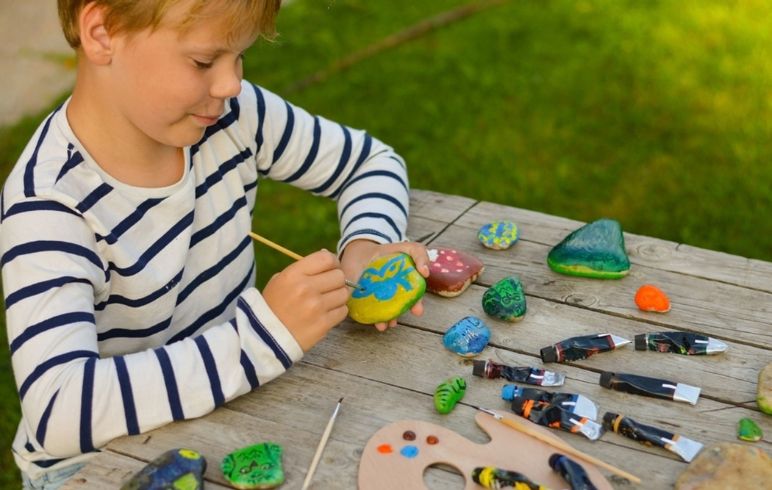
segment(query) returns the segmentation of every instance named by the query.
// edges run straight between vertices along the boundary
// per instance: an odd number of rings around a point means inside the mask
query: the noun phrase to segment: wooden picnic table
[[[221,459],[232,450],[267,440],[284,446],[285,489],[299,489],[337,399],[345,399],[313,482],[313,489],[356,489],[359,461],[366,443],[379,428],[402,419],[419,419],[446,427],[475,442],[484,443],[489,438],[476,426],[474,405],[506,411],[507,405],[499,396],[504,381],[472,377],[470,364],[443,347],[442,334],[467,314],[482,317],[492,330],[490,344],[478,358],[519,366],[542,366],[539,349],[568,337],[607,332],[632,340],[636,334],[666,330],[686,330],[705,334],[728,343],[728,352],[707,357],[635,351],[632,345],[567,364],[548,364],[543,367],[568,375],[560,391],[584,394],[598,405],[600,418],[606,410],[624,414],[642,423],[657,426],[710,446],[723,441],[736,442],[736,422],[746,416],[757,422],[767,435],[755,445],[769,452],[772,433],[772,418],[759,411],[755,402],[758,373],[772,358],[772,264],[625,232],[626,248],[632,264],[629,275],[620,280],[594,280],[557,274],[546,266],[547,251],[583,223],[555,216],[452,195],[416,190],[411,193],[410,238],[432,234],[427,245],[450,247],[474,254],[485,263],[485,271],[465,293],[452,299],[426,294],[424,316],[403,315],[399,326],[384,333],[348,321],[339,326],[280,378],[198,419],[174,423],[148,433],[114,440],[72,479],[66,488],[116,488],[144,465],[168,449],[184,446],[201,452],[208,460],[207,489],[228,487],[219,469]],[[550,431],[574,447],[644,479],[638,489],[670,488],[687,464],[663,448],[649,448],[610,432],[594,443],[579,435],[554,430]],[[678,381],[703,389],[697,406],[606,390],[598,385],[600,371],[626,372]],[[528,311],[523,321],[513,324],[488,318],[481,308],[481,297],[488,287],[510,274],[519,276],[527,293]],[[496,219],[508,219],[518,224],[521,240],[506,252],[486,249],[477,240],[477,229]],[[452,375],[462,375],[469,385],[464,399],[449,416],[436,413],[432,397],[438,384]],[[641,312],[632,300],[637,288],[649,282],[665,290],[673,305],[667,314]],[[428,471],[424,479],[430,488],[463,488],[462,477],[446,467]],[[627,482],[602,471],[615,488],[632,488]]]

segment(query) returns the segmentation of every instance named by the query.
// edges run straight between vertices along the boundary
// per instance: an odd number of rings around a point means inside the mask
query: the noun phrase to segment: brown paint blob
[[[436,436],[432,435],[429,435],[426,440],[426,442],[430,445],[434,445],[438,443],[439,441],[439,440]]]
[[[405,440],[412,441],[416,439],[416,434],[412,431],[405,431],[403,434],[403,439]]]
[[[377,447],[378,452],[382,454],[389,454],[393,452],[392,446],[389,444],[382,444]]]

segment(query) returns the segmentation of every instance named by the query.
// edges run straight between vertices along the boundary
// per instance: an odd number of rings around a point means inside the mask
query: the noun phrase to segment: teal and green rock
[[[746,417],[739,420],[737,430],[737,437],[742,440],[751,442],[755,442],[761,440],[763,436],[762,430],[756,422],[751,419]]]
[[[466,389],[466,381],[460,376],[456,376],[443,381],[436,389],[434,395],[434,402],[436,410],[441,414],[446,414],[450,413],[459,401],[464,397]]]
[[[482,300],[482,305],[483,309],[488,315],[505,321],[514,322],[522,320],[526,313],[526,299],[523,287],[520,281],[517,277],[507,277],[491,286],[483,295]]]
[[[569,234],[558,244],[550,250],[547,260],[549,267],[556,272],[569,275],[602,279],[618,279],[623,277],[629,272],[630,264],[625,248],[624,239],[621,227],[617,221],[603,218],[585,225]]]
[[[757,389],[757,404],[760,410],[765,414],[772,415],[772,363],[768,363],[759,374]]]
[[[203,474],[207,466],[205,458],[198,452],[188,449],[179,448],[167,451],[146,465],[127,482],[122,486],[120,490],[144,490],[159,489],[182,490],[201,490],[203,486]]]
[[[234,487],[240,489],[270,489],[282,484],[285,478],[282,465],[282,448],[277,444],[270,442],[264,442],[237,450],[227,455],[221,463],[221,469],[226,480]]]

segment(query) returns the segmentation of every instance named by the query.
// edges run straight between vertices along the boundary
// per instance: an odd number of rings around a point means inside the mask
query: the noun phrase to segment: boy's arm
[[[154,349],[111,356],[100,351],[96,327],[95,296],[103,288],[110,269],[98,254],[93,231],[76,211],[61,204],[32,198],[17,206],[3,207],[3,218],[0,224],[0,246],[10,352],[23,412],[25,429],[31,448],[60,458],[90,451],[121,435],[140,433],[176,420],[202,416],[217,406],[276,377],[302,356],[302,349],[253,287],[238,296],[236,316],[232,322],[211,327],[203,334]],[[118,351],[118,344],[108,342],[113,352]]]

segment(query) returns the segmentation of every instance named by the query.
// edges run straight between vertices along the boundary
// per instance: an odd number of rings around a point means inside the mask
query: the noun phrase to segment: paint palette
[[[451,430],[425,421],[405,420],[395,422],[380,429],[370,438],[361,457],[358,475],[358,490],[402,490],[425,489],[424,473],[429,466],[442,464],[455,468],[465,479],[465,490],[483,489],[472,480],[471,475],[474,467],[491,466],[522,473],[531,480],[549,488],[566,488],[570,486],[548,465],[550,455],[561,452],[556,448],[506,426],[484,413],[478,413],[475,418],[476,423],[491,437],[491,441],[484,444],[475,443]],[[584,467],[591,480],[599,490],[611,490],[611,486],[594,465],[572,458]],[[546,429],[519,418],[520,423],[553,438],[558,439]]]

